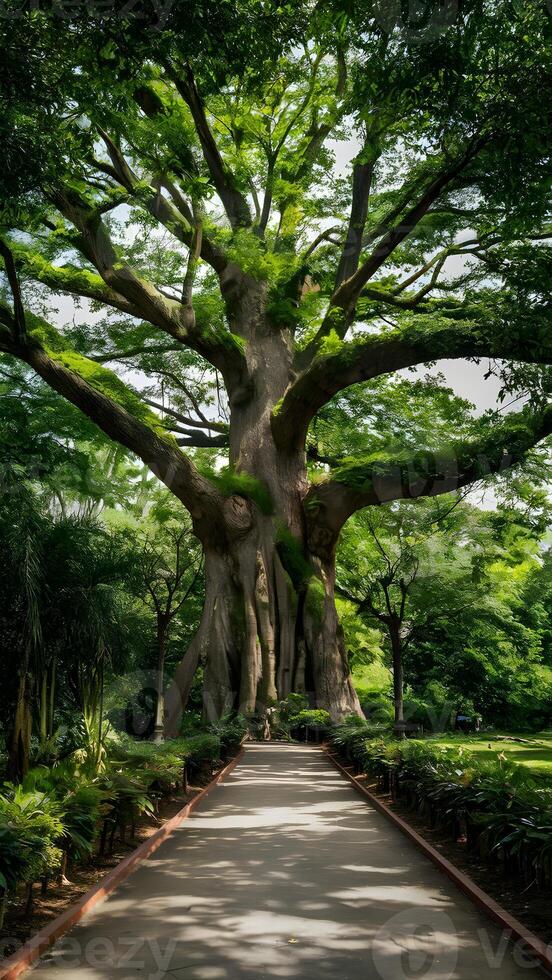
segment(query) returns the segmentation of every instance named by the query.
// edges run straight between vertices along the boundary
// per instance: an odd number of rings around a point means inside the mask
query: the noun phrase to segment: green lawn
[[[512,761],[548,775],[552,775],[552,731],[544,731],[532,735],[509,733],[482,733],[475,735],[457,735],[445,734],[438,736],[430,736],[431,741],[440,744],[458,747],[462,745],[482,758],[494,760],[499,753],[504,753]],[[499,735],[523,739],[523,742],[505,741],[496,737]]]

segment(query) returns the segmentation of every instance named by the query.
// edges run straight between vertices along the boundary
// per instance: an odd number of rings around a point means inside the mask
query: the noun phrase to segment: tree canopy
[[[206,552],[207,595],[226,594],[224,622],[208,637],[208,598],[202,636],[212,700],[220,713],[230,690],[247,709],[289,687],[312,683],[324,708],[332,690],[327,667],[342,673],[336,713],[354,707],[333,605],[333,559],[341,528],[355,512],[390,500],[448,493],[517,463],[552,430],[549,394],[550,306],[546,283],[550,265],[550,19],[542,2],[469,0],[460,7],[428,1],[419,19],[376,3],[206,2],[131,12],[125,4],[63,16],[9,2],[1,26],[8,58],[0,79],[4,100],[4,198],[0,247],[6,275],[0,314],[0,350],[10,371],[17,362],[29,368],[116,442],[140,458],[187,508]],[[383,408],[390,375],[447,358],[485,359],[502,380],[502,393],[526,397],[522,409],[455,426],[452,405],[448,425],[423,444],[415,428],[424,415],[406,406],[407,424],[392,433]],[[326,453],[319,441],[327,412],[350,410],[358,396],[380,436]],[[298,575],[294,548],[306,564]],[[282,598],[290,580],[295,597]]]

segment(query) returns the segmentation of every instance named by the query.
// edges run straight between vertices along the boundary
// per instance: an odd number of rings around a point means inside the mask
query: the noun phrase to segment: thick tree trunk
[[[274,519],[258,514],[252,529],[228,550],[219,553],[213,548],[205,551],[205,606],[198,633],[180,666],[167,697],[167,734],[176,735],[180,710],[185,705],[195,669],[200,661],[204,666],[204,712],[209,721],[219,718],[227,711],[236,710],[246,715],[263,714],[268,706],[292,692],[305,692],[311,705],[328,710],[335,721],[351,713],[360,713],[360,706],[350,678],[345,645],[335,606],[333,561],[323,563],[305,550],[287,534],[282,544],[282,533]]]
[[[207,579],[208,602],[213,611],[205,641],[204,707],[208,718],[215,719],[231,708],[245,714],[264,713],[267,707],[292,692],[305,692],[311,705],[327,709],[335,720],[360,709],[350,679],[342,633],[337,617],[333,594],[333,578],[330,574],[325,581],[314,575],[306,586],[296,589],[275,546],[263,548],[260,541],[256,550],[244,548],[236,561],[225,559],[223,570],[217,562],[217,575]]]
[[[263,713],[271,704],[293,692],[306,692],[312,705],[328,710],[335,720],[361,711],[350,677],[342,631],[338,621],[334,598],[334,561],[335,539],[322,533],[316,544],[308,542],[303,501],[309,488],[304,447],[282,450],[276,445],[272,423],[273,411],[293,379],[291,334],[271,326],[266,311],[266,287],[252,279],[245,290],[243,280],[236,295],[235,332],[246,339],[250,381],[247,389],[230,392],[230,465],[237,478],[217,528],[199,512],[194,516],[195,528],[205,550],[205,608],[198,633],[180,666],[170,692],[167,731],[176,731],[178,715],[185,700],[198,662],[204,665],[204,713],[211,720],[232,709],[246,714]],[[256,489],[240,488],[239,478],[245,473]]]

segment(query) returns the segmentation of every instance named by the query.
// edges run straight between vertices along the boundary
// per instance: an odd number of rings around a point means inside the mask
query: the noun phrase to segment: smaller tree
[[[156,705],[153,740],[159,742],[165,738],[165,666],[168,642],[172,624],[196,589],[202,570],[202,555],[198,540],[193,534],[190,521],[176,518],[174,505],[168,507],[163,500],[150,514],[150,526],[147,530],[140,563],[142,580],[145,587],[145,601],[155,614],[156,630]],[[152,533],[152,522],[155,518],[155,534]]]
[[[535,454],[500,487],[496,509],[479,509],[459,494],[444,496],[437,501],[401,502],[366,511],[351,522],[338,556],[338,583],[342,595],[353,602],[362,616],[381,629],[387,641],[393,672],[395,726],[404,730],[405,713],[404,702],[405,674],[420,692],[426,684],[437,684],[455,700],[471,702],[503,714],[505,699],[519,700],[521,684],[528,684],[543,660],[535,630],[540,624],[538,611],[533,625],[525,597],[530,595],[533,582],[539,592],[545,579],[546,560],[541,558],[542,540],[551,515],[547,484],[550,475],[547,459]]]
[[[404,732],[405,655],[412,642],[426,631],[437,618],[446,618],[449,623],[458,622],[468,609],[478,607],[485,601],[485,586],[476,572],[486,548],[495,550],[490,537],[491,530],[485,514],[464,502],[461,496],[450,495],[437,501],[406,502],[365,512],[356,517],[340,550],[338,562],[339,588],[342,595],[355,603],[360,614],[382,629],[390,651],[393,679],[394,720],[398,735]]]

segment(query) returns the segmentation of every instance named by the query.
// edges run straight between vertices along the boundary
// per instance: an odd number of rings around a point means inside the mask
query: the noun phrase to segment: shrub
[[[321,709],[304,709],[296,715],[292,717],[291,722],[296,727],[328,728],[331,722],[330,714],[325,710]]]
[[[331,719],[329,713],[322,709],[304,709],[289,719],[289,724],[291,731],[303,736],[308,740],[310,732],[314,732],[316,737],[320,737],[330,730]]]
[[[58,843],[67,859],[75,857],[82,858],[92,852],[97,835],[102,803],[104,802],[104,794],[97,778],[89,778],[76,764],[73,757],[48,770],[42,766],[31,770],[22,784],[24,788],[30,791],[40,791],[58,802],[62,815],[63,832]]]
[[[221,741],[219,735],[212,733],[203,733],[187,738],[185,741],[188,753],[189,764],[196,768],[199,768],[207,763],[215,764],[219,762],[221,757]]]
[[[362,709],[366,717],[371,724],[384,723],[392,723],[394,715],[394,710],[392,701],[389,696],[382,692],[373,692],[363,696],[362,702]]]
[[[306,695],[299,693],[290,693],[285,700],[280,702],[279,711],[283,719],[288,719],[298,714],[303,710],[308,709],[308,699]]]
[[[423,815],[432,826],[441,826],[456,840],[462,838],[485,859],[501,862],[506,870],[515,872],[542,885],[552,886],[552,785],[536,778],[527,770],[510,762],[500,753],[494,761],[478,761],[470,751],[413,740],[399,741],[383,738],[366,738],[367,725],[350,721],[332,730],[332,742],[364,771],[376,777],[383,789]]]
[[[43,792],[26,790],[21,786],[8,786],[0,797],[0,886],[5,894],[16,890],[19,883],[26,883],[30,886],[39,879],[54,872],[61,865],[61,849],[56,845],[63,833],[61,805]]]
[[[223,717],[219,722],[210,726],[210,733],[216,735],[220,742],[221,751],[224,758],[226,758],[237,751],[244,737],[248,731],[248,723],[244,716],[238,714],[233,716],[228,715]]]
[[[121,765],[141,774],[141,778],[147,787],[155,792],[169,793],[180,785],[183,761],[182,756],[172,742],[168,741],[160,744],[143,741],[137,741],[126,735],[121,735],[109,745],[109,766]]]

